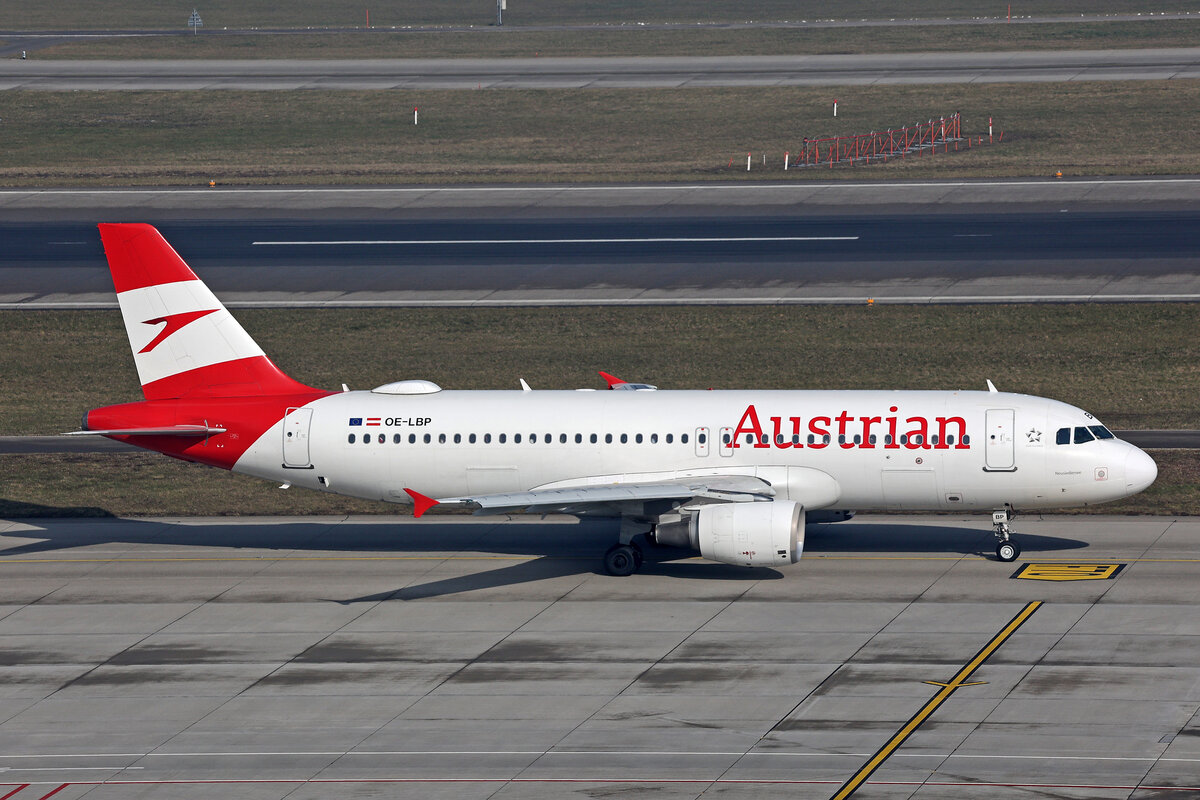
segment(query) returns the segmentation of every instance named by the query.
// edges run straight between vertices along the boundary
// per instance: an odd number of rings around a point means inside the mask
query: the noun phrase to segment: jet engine
[[[655,531],[655,540],[660,544],[698,550],[704,558],[724,563],[743,566],[779,566],[799,561],[803,552],[805,524],[805,510],[801,504],[789,501],[707,504],[682,522],[659,524]]]

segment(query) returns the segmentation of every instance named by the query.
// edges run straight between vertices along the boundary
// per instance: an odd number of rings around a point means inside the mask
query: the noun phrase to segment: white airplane
[[[403,380],[363,391],[328,392],[305,386],[281,372],[152,225],[101,224],[100,232],[146,400],[87,411],[79,434],[102,435],[172,456],[313,490],[413,505],[418,517],[433,507],[467,507],[479,513],[548,512],[621,518],[619,540],[604,556],[605,569],[612,575],[631,575],[642,563],[639,541],[686,547],[713,561],[750,566],[794,564],[802,555],[806,522],[846,520],[857,510],[992,511],[998,560],[1011,563],[1021,552],[1009,526],[1014,511],[1089,505],[1122,498],[1146,489],[1158,476],[1154,460],[1078,408],[1046,398],[989,391],[665,391],[604,375],[611,391],[530,391],[451,391],[425,380]]]

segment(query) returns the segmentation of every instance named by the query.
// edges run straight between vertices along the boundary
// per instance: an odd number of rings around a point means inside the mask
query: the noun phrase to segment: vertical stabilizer
[[[153,226],[146,224],[99,224],[99,228],[144,395],[149,400],[176,398],[192,395],[230,397],[301,393],[314,391],[283,374]]]

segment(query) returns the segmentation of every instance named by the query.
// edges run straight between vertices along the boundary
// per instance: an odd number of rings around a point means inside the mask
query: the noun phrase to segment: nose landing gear
[[[993,531],[998,541],[995,550],[996,556],[999,561],[1006,563],[1014,562],[1021,555],[1021,549],[1018,543],[1012,536],[1012,532],[1009,524],[1011,520],[1015,518],[1015,511],[1007,505],[1004,509],[994,511],[992,519],[993,525]]]

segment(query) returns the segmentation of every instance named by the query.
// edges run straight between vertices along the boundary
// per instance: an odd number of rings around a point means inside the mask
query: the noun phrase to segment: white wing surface
[[[696,478],[646,483],[622,483],[536,490],[524,492],[489,494],[436,499],[438,504],[465,506],[483,514],[509,513],[522,510],[538,513],[619,513],[623,505],[645,503],[660,500],[683,506],[694,501],[707,503],[771,501],[776,493],[769,483],[756,477],[711,475]]]

